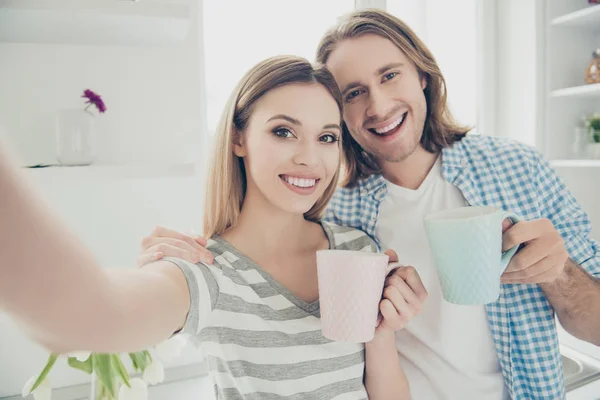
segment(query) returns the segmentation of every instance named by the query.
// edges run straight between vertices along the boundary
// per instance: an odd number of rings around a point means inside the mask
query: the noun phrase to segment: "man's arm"
[[[557,313],[560,323],[570,334],[581,339],[600,346],[600,280],[592,277],[570,258],[566,263],[562,274],[552,282],[539,284]]]
[[[513,258],[507,269],[502,276],[502,283],[539,284],[558,316],[560,323],[571,335],[600,346],[600,281],[592,276],[570,258],[563,240],[550,221],[545,219],[529,221],[522,221],[509,228],[503,235],[503,249],[505,250],[519,244],[525,245]]]
[[[531,221],[522,221],[507,229],[503,237],[503,250],[518,244],[525,245],[514,257],[502,277],[503,283],[537,283],[545,293],[550,303],[555,310],[561,323],[568,332],[577,337],[600,346],[600,244],[590,238],[591,224],[587,215],[546,161],[536,155],[534,159],[532,175],[536,178],[534,189],[538,196],[536,200],[543,218]]]

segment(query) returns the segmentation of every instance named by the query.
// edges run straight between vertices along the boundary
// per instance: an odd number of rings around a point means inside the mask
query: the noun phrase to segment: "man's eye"
[[[395,72],[391,72],[384,75],[385,80],[389,80],[393,78],[397,75],[399,75]]]
[[[346,95],[346,101],[350,101],[351,100],[357,96],[361,93],[361,91],[357,89],[352,91]]]

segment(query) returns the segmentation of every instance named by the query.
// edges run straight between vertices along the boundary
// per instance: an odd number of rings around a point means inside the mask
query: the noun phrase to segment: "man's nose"
[[[394,103],[388,95],[378,88],[373,88],[369,93],[369,102],[366,111],[366,116],[375,120],[380,121],[384,120],[388,116],[392,109]]]

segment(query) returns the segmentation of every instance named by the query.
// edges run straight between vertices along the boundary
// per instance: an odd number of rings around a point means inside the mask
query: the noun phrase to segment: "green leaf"
[[[129,375],[121,360],[120,354],[112,354],[111,356],[114,369],[115,369],[127,387],[131,387],[129,380]]]
[[[92,355],[90,355],[86,361],[79,361],[77,358],[73,357],[69,357],[68,360],[68,365],[76,369],[78,369],[89,374],[91,374],[93,370],[93,366]]]
[[[55,363],[58,358],[58,354],[51,353],[44,368],[35,382],[31,389],[30,393],[31,393],[38,388],[40,384],[44,381]]]
[[[135,369],[138,370],[144,371],[148,364],[147,353],[149,352],[145,351],[140,351],[142,352],[129,353],[129,355],[132,361],[132,363]]]
[[[117,387],[117,383],[116,379],[115,374],[111,360],[111,355],[104,353],[93,353],[93,368],[97,376],[99,381],[106,389],[111,396],[114,397],[116,396]]]

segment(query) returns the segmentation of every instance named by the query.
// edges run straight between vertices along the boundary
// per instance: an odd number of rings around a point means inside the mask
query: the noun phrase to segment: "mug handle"
[[[508,265],[520,246],[520,244],[518,244],[513,247],[502,254],[501,259],[501,263],[502,271],[507,268]],[[508,218],[514,224],[522,220],[521,218],[513,212],[503,212],[502,222],[503,220]]]
[[[386,271],[386,276],[393,270],[399,267],[405,266],[399,262],[391,262],[393,263],[388,263],[388,265]]]

